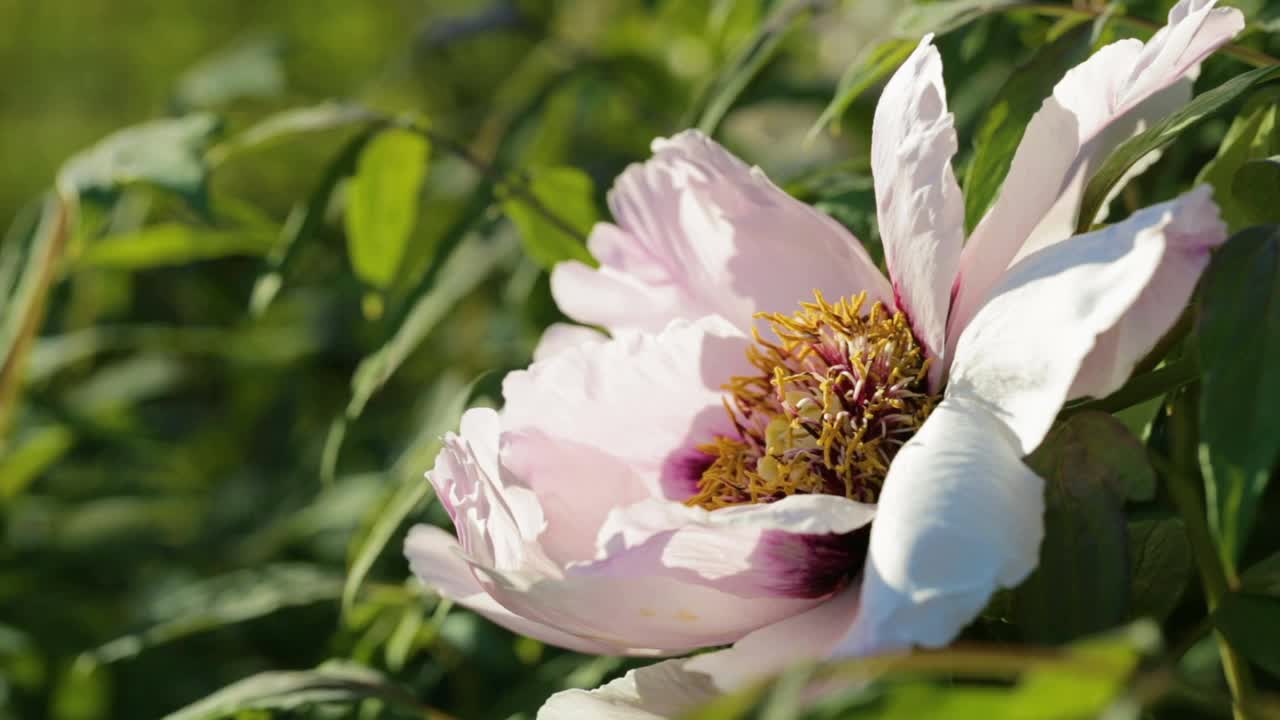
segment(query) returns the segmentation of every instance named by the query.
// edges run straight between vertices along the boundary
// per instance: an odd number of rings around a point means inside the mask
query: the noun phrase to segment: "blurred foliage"
[[[577,655],[514,636],[440,599],[412,579],[398,549],[409,521],[449,522],[421,477],[465,406],[496,402],[502,373],[526,365],[541,330],[557,318],[545,271],[560,259],[592,259],[582,244],[615,174],[647,155],[650,139],[697,125],[877,246],[867,144],[877,88],[924,32],[937,31],[961,142],[956,171],[971,186],[970,222],[996,192],[1023,125],[1067,65],[1099,43],[1148,32],[1170,1],[1022,6],[1001,1],[561,0],[159,3],[141,0],[0,3],[2,213],[10,221],[0,260],[0,719],[340,717],[529,718],[553,691],[597,685],[636,663]],[[1117,396],[1073,412],[1031,461],[1051,482],[1046,562],[1027,585],[997,598],[965,639],[1077,644],[1025,656],[996,649],[913,656],[868,687],[863,666],[829,667],[823,682],[849,686],[803,717],[1049,717],[1146,710],[1164,718],[1223,711],[1227,690],[1211,630],[1215,625],[1257,671],[1258,713],[1274,707],[1280,638],[1279,494],[1271,479],[1280,435],[1275,392],[1277,236],[1274,226],[1235,239],[1214,267],[1195,330]],[[1169,144],[1160,163],[1114,201],[1125,211],[1180,193],[1198,176],[1213,185],[1234,229],[1275,220],[1276,141],[1274,67],[1241,73],[1280,53],[1280,2],[1239,1],[1253,23],[1235,49],[1206,61],[1198,88],[1222,88],[1175,123],[1155,128],[1105,171],[1117,175],[1154,143]],[[698,717],[800,717],[797,698],[814,675],[792,674],[710,707]],[[1184,463],[1170,453],[1173,417],[1158,411],[1165,393],[1193,382],[1205,370],[1199,417],[1208,450]],[[1195,582],[1192,556],[1213,541],[1231,576]],[[1155,620],[1080,644],[1080,637],[1145,617]],[[1187,484],[1208,477],[1211,514]],[[1110,185],[1089,188],[1100,205]]]

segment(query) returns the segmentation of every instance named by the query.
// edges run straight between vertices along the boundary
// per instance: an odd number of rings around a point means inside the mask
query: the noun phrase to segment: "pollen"
[[[865,293],[830,303],[817,291],[813,302],[803,303],[796,314],[760,313],[775,337],[768,339],[757,329],[747,358],[758,372],[729,379],[724,406],[736,430],[736,437],[721,436],[697,448],[713,460],[698,480],[698,492],[685,503],[711,510],[741,504],[772,502],[794,494],[833,494],[864,502],[876,501],[894,455],[922,424],[939,399],[928,392],[927,376],[930,362],[915,339],[905,314],[888,312],[878,301],[864,314]]]

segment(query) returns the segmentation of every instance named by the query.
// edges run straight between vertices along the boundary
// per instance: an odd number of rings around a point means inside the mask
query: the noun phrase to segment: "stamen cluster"
[[[891,314],[877,301],[864,316],[865,293],[830,304],[816,291],[814,300],[792,316],[767,312],[756,316],[767,320],[777,341],[766,340],[757,329],[747,357],[760,374],[734,377],[725,385],[725,407],[737,430],[737,437],[722,436],[697,448],[713,459],[698,481],[699,492],[685,504],[711,509],[746,503],[772,502],[793,494],[818,493],[841,495],[858,501],[875,502],[896,451],[916,432],[937,402],[927,389],[928,360],[913,335],[907,318],[900,312]]]

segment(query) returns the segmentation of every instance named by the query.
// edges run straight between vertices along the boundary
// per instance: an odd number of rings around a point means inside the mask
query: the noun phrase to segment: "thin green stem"
[[[1030,3],[1014,6],[1010,9],[1027,10],[1039,14],[1057,17],[1082,18],[1097,18],[1103,16],[1105,11],[1093,8],[1047,3]],[[1280,63],[1280,59],[1275,58],[1265,53],[1233,43],[1221,47],[1218,52],[1256,67],[1270,67]],[[1108,14],[1107,19],[1120,25],[1155,33],[1162,25],[1144,19],[1115,14]]]
[[[1133,377],[1120,389],[1106,397],[1077,403],[1064,408],[1058,418],[1064,418],[1083,411],[1098,411],[1114,413],[1156,398],[1193,382],[1199,377],[1199,366],[1194,358],[1181,358],[1155,370]]]
[[[1193,385],[1180,391],[1171,399],[1168,409],[1168,420],[1171,461],[1167,476],[1170,495],[1186,525],[1188,536],[1201,577],[1209,611],[1215,610],[1232,587],[1232,581],[1217,551],[1208,527],[1205,506],[1200,490],[1201,484],[1198,462],[1198,386]],[[1251,672],[1246,661],[1230,646],[1221,634],[1216,634],[1223,668],[1234,702],[1233,712],[1237,720],[1246,720],[1245,709],[1251,701],[1253,686]]]

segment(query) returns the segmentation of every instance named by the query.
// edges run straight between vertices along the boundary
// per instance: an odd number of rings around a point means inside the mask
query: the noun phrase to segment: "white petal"
[[[1169,249],[1194,244],[1184,239],[1204,234],[1207,193],[1201,189],[1179,199],[1148,208],[1115,225],[1047,247],[1015,264],[996,287],[992,297],[961,336],[953,363],[948,395],[976,398],[994,411],[1017,434],[1023,454],[1029,453],[1039,444],[1065,401],[1087,355],[1096,346],[1098,336],[1116,326],[1156,278]],[[1140,356],[1131,345],[1123,357],[1116,359],[1095,387],[1112,387],[1116,378],[1127,373]],[[1165,306],[1163,327],[1139,328],[1128,322],[1124,327],[1137,339],[1153,343],[1182,308]],[[1139,321],[1153,319],[1153,314],[1144,312],[1134,318]]]
[[[678,321],[657,335],[632,333],[601,343],[575,346],[527,369],[509,374],[502,385],[506,403],[502,412],[503,429],[513,438],[502,459],[526,484],[536,485],[544,482],[533,471],[563,466],[556,472],[568,472],[567,456],[555,447],[558,439],[623,461],[654,490],[682,499],[692,494],[687,477],[675,478],[691,450],[719,435],[731,435],[734,429],[723,407],[721,386],[733,376],[752,372],[745,353],[749,340],[725,320],[709,316],[693,323]],[[545,481],[571,488],[580,483],[612,484],[623,481],[613,465],[594,473],[589,463],[577,463],[575,476],[548,477]],[[537,440],[516,448],[515,435],[536,434]],[[670,480],[681,488],[661,484]]]
[[[608,644],[574,635],[514,614],[499,604],[484,591],[473,575],[456,540],[445,531],[432,526],[418,525],[411,528],[405,543],[404,551],[414,573],[423,584],[449,599],[518,634],[527,636],[558,646],[589,654],[617,654],[626,650]]]
[[[593,690],[569,690],[554,694],[537,714],[537,720],[666,720],[679,717],[714,699],[718,693],[707,675],[686,670],[687,659],[674,659],[630,671],[624,676]]]
[[[1147,43],[1127,39],[1102,48],[1085,62],[1068,72],[1027,127],[999,196],[977,227],[963,250],[957,296],[949,319],[948,340],[950,348],[990,294],[991,289],[1063,194],[1079,193],[1085,176],[1111,145],[1123,136],[1102,137],[1117,122],[1137,126],[1130,114],[1135,112],[1148,122],[1155,120],[1154,112],[1168,109],[1168,96],[1143,110],[1140,106],[1196,69],[1202,60],[1244,28],[1243,16],[1233,8],[1213,8],[1214,0],[1182,0],[1169,12],[1169,23]],[[1065,237],[1060,228],[1073,222],[1079,207],[1062,204],[1037,243],[1045,245]]]
[[[1114,325],[1098,336],[1093,348],[1082,364],[1068,394],[1068,400],[1086,396],[1103,397],[1119,389],[1130,376],[1135,366],[1171,328],[1186,307],[1201,275],[1209,263],[1210,252],[1226,240],[1227,228],[1220,218],[1208,186],[1201,186],[1179,199],[1175,207],[1179,219],[1164,232],[1165,250],[1159,266],[1137,299]]]
[[[804,661],[818,661],[829,657],[859,615],[859,584],[853,583],[819,606],[751,633],[726,650],[696,656],[688,662],[687,670],[709,674],[714,685],[724,691],[732,691]]]
[[[691,131],[653,142],[654,157],[623,172],[608,198],[617,225],[600,224],[593,230],[588,246],[601,265],[597,270],[575,262],[561,263],[552,274],[552,291],[560,308],[573,319],[617,331],[660,331],[673,319],[719,314],[745,330],[751,328],[756,311],[791,312],[818,289],[833,299],[866,290],[871,300],[892,301],[888,285],[857,240],[832,219],[787,195],[756,168],[751,168],[701,133]]]
[[[884,245],[886,261],[898,307],[909,316],[915,334],[931,358],[944,356],[947,315],[963,242],[964,213],[963,198],[949,162],[958,148],[952,113],[948,112],[940,57],[927,35],[887,84],[875,111],[871,154],[880,230]],[[935,362],[931,375],[936,384],[944,368],[943,362]]]
[[[997,588],[1017,585],[1035,568],[1043,532],[1043,481],[1023,464],[1017,438],[998,418],[976,401],[947,398],[939,405],[915,437],[904,446],[893,461],[880,498],[861,589],[861,606],[853,626],[835,654],[857,655],[902,649],[916,645],[935,647],[947,644],[977,615]]]
[[[563,350],[585,344],[602,342],[608,339],[606,335],[592,328],[566,323],[553,323],[545,329],[533,354],[534,363],[547,359]]]

